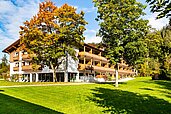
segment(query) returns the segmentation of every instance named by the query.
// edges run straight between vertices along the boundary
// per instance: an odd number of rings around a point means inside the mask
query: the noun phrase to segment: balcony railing
[[[92,69],[88,69],[90,70],[101,72],[108,72],[115,73],[115,71],[114,67],[112,68],[103,67],[91,65],[85,64],[86,65],[82,64],[79,64],[79,68],[77,69],[82,70],[88,70],[87,68],[92,68]],[[120,70],[117,72],[124,74],[134,74],[136,73],[131,70]]]
[[[23,54],[22,57],[23,60],[31,60],[34,55],[35,57],[35,54]]]
[[[115,69],[103,67],[95,66],[93,66],[93,67],[95,71],[108,72],[115,72]]]
[[[88,52],[79,52],[79,54],[81,57],[86,56],[86,58],[87,58],[91,59],[92,57],[92,59],[101,61],[107,63],[108,61],[106,58],[98,55],[92,54]]]
[[[119,70],[119,73],[126,74],[134,74],[136,73],[131,70]]]
[[[32,66],[30,65],[25,65],[27,66],[22,66],[22,71],[28,71],[32,70]]]
[[[87,68],[92,68],[92,69],[88,69],[90,70],[98,71],[103,72],[114,72],[115,70],[115,69],[103,67],[91,65],[85,64],[86,65],[82,64],[79,64],[79,68],[77,69],[82,70],[88,70]]]
[[[15,67],[13,67],[14,72],[15,71],[19,71],[19,67],[17,66]]]
[[[13,60],[19,60],[19,56],[13,56]]]

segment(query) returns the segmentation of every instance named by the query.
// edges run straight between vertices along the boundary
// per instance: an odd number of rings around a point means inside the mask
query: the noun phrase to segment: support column
[[[64,75],[64,82],[68,82],[68,72],[65,72]]]
[[[32,82],[32,73],[30,73],[30,82]]]
[[[38,73],[34,74],[36,75],[36,82],[38,82]]]
[[[27,81],[28,83],[29,75],[29,74],[27,74]]]
[[[76,76],[76,80],[78,83],[79,79],[79,72],[77,72]]]
[[[115,83],[115,87],[118,87],[118,74],[119,66],[117,62],[117,65],[116,63],[117,67],[115,71],[116,71],[115,76],[116,74]]]
[[[17,52],[19,53],[19,74],[21,74],[22,68],[22,52],[21,51]]]

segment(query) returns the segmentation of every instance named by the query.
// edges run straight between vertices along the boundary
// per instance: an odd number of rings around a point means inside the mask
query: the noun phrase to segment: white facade
[[[22,75],[27,75],[24,78],[25,79],[28,81],[28,79],[31,83],[33,80],[33,74],[35,74],[36,76],[35,78],[36,82],[39,81],[39,76],[37,75],[41,74],[46,74],[51,73],[52,75],[53,71],[53,70],[48,67],[50,66],[44,65],[44,67],[41,71],[35,72],[26,71],[22,71],[22,66],[25,65],[25,66],[30,65],[28,61],[23,61],[22,56],[22,51],[18,52],[20,53],[15,53],[17,57],[18,56],[19,56],[19,60],[17,61],[11,62],[10,65],[10,76],[17,74]],[[76,75],[76,79],[78,82],[79,78],[79,72],[77,68],[78,68],[79,61],[78,60],[74,60],[69,54],[66,59],[65,57],[65,60],[67,60],[67,62],[65,61],[60,65],[56,72],[59,73],[64,73],[64,81],[67,82],[68,82],[68,73],[75,73]],[[79,50],[77,49],[75,49],[75,50],[77,54],[76,56],[78,56],[78,54]],[[26,80],[23,80],[23,78],[23,77],[18,80],[21,82]],[[14,71],[14,67],[18,67],[18,70],[16,71]],[[67,68],[66,66],[67,63]]]

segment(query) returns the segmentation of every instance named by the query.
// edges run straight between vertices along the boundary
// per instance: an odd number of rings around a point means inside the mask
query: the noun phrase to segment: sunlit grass
[[[124,113],[135,114],[139,113],[158,114],[158,113],[169,114],[171,111],[171,82],[167,81],[152,81],[150,77],[143,78],[138,78],[134,80],[129,81],[125,83],[119,84],[119,88],[115,88],[113,84],[95,84],[87,85],[57,86],[22,87],[18,88],[0,88],[0,114],[5,112],[6,110],[10,111],[11,109],[13,113],[26,113],[31,114],[35,112],[35,110],[40,110],[35,114],[44,112],[51,113],[57,113],[80,114],[92,114],[115,113]]]
[[[0,86],[9,86],[22,85],[37,85],[50,84],[66,84],[66,82],[13,82],[4,80],[0,80]],[[68,83],[67,82],[67,84],[68,84]]]

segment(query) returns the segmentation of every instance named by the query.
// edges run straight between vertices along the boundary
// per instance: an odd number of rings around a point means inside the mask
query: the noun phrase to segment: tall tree
[[[138,2],[136,2],[136,0],[94,0],[95,5],[98,9],[98,16],[97,21],[99,21],[100,28],[99,32],[99,36],[103,37],[102,38],[102,43],[104,43],[107,47],[105,48],[107,53],[107,57],[110,58],[111,63],[116,63],[120,62],[120,58],[122,58],[130,65],[131,65],[135,66],[139,60],[140,61],[146,54],[146,49],[142,40],[143,36],[145,36],[148,31],[148,27],[147,25],[148,21],[146,20],[141,19],[141,15],[142,16],[146,14],[142,11],[147,7],[142,4]]]
[[[157,15],[157,19],[165,17],[170,17],[171,15],[170,10],[171,12],[171,1],[169,0],[146,0],[147,4],[148,2],[150,6],[152,12],[159,12],[158,17]]]
[[[164,26],[162,30],[158,31],[155,31],[148,33],[144,40],[144,44],[145,42],[148,50],[148,54],[147,52],[148,57],[146,58],[146,62],[148,62],[148,64],[143,64],[140,70],[141,70],[141,74],[143,74],[147,75],[147,71],[148,69],[148,74],[156,73],[159,74],[159,78],[162,79],[167,79],[168,76],[171,75],[171,56],[171,36],[171,31],[169,26]],[[147,68],[146,70],[144,69]]]
[[[171,71],[169,67],[171,65],[170,60],[171,62],[171,29],[170,25],[166,25],[161,31],[161,36],[163,40],[163,41],[160,48],[161,48],[161,56],[159,58],[161,64],[160,69],[160,78],[163,79],[167,79],[169,75],[170,77],[171,75]]]
[[[53,81],[56,81],[56,72],[61,64],[63,64],[68,54],[75,59],[76,59],[76,53],[74,49],[74,48],[78,48],[79,46],[83,44],[84,39],[83,32],[85,31],[85,27],[84,27],[87,23],[84,19],[84,12],[76,13],[76,9],[73,7],[66,4],[65,4],[58,8],[50,1],[46,1],[48,2],[43,2],[40,4],[39,11],[36,16],[35,16],[29,21],[24,22],[24,26],[20,26],[21,29],[20,34],[21,44],[25,44],[22,46],[30,53],[34,53],[36,56],[33,57],[33,62],[37,64],[43,64],[50,65],[53,71]]]
[[[160,68],[159,58],[161,55],[161,47],[163,40],[160,34],[160,31],[152,30],[154,32],[149,32],[146,36],[144,40],[145,45],[147,49],[147,55],[145,59],[144,60],[145,62],[141,64],[138,65],[139,69],[139,72],[141,76],[147,76],[151,75],[155,73],[155,74],[159,74],[159,66]]]
[[[5,53],[2,59],[1,58],[2,62],[0,64],[0,76],[2,73],[6,73],[9,72],[9,66],[6,54]]]

